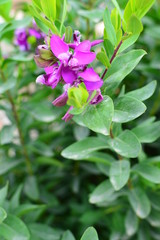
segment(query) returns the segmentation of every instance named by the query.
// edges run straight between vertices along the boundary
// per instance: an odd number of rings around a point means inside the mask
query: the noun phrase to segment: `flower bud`
[[[54,64],[55,63],[51,60],[46,60],[40,57],[40,55],[36,55],[35,54],[34,59],[38,67],[43,68],[45,68]]]

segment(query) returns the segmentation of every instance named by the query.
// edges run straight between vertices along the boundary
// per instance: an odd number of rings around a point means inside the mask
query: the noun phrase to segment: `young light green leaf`
[[[137,232],[138,226],[138,219],[134,212],[130,209],[129,209],[125,218],[125,226],[126,232],[128,236],[132,236]]]
[[[129,0],[124,10],[124,19],[126,23],[127,23],[132,14],[135,14],[136,17],[140,19],[147,13],[152,6],[154,4],[155,0],[135,0],[137,1],[133,0]]]
[[[129,158],[136,158],[139,154],[141,150],[141,145],[138,140],[135,134],[128,130],[124,130],[120,135],[113,139],[111,139],[109,143],[110,145],[113,149],[115,151],[122,156]]]
[[[72,34],[73,36],[73,31],[71,27],[69,25],[67,28],[66,26],[65,35],[65,41],[66,43],[70,43],[71,42]]]
[[[126,31],[128,33],[130,33],[134,35],[136,34],[140,34],[143,30],[143,26],[140,20],[134,15],[132,15],[129,20],[127,24]]]
[[[111,13],[111,20],[116,32],[120,29],[121,29],[121,18],[117,9],[115,8],[114,8]]]
[[[111,21],[110,13],[107,7],[104,12],[104,17],[103,17],[105,28],[106,33],[107,35],[107,39],[115,46],[117,42],[116,33]]]
[[[142,115],[145,111],[146,110],[146,106],[140,101],[132,97],[130,97],[125,95],[117,99],[117,101],[115,103],[115,108],[113,121],[116,122],[123,123],[131,121]]]
[[[74,143],[62,151],[61,155],[66,158],[77,160],[82,159],[88,155],[88,154],[97,150],[103,149],[107,149],[108,147],[107,143],[103,140],[99,138],[95,137],[89,137],[87,138],[82,140],[75,143]]]
[[[138,174],[142,177],[153,183],[158,184],[160,183],[160,170],[159,168],[145,162],[143,163],[144,162],[137,164],[132,168],[132,171],[137,173]]]
[[[109,135],[110,131],[110,127],[111,125],[114,112],[114,107],[113,102],[111,98],[107,96],[105,96],[103,101],[97,105],[92,105],[88,106],[86,111],[83,114],[83,122],[85,125],[87,127],[93,131],[104,134],[105,135]]]
[[[96,230],[92,227],[89,227],[84,233],[81,239],[82,240],[99,240],[98,237]]]
[[[40,0],[42,9],[47,18],[52,22],[54,22],[56,18],[56,0]]]
[[[127,93],[126,95],[132,97],[133,97],[141,101],[144,101],[152,96],[155,91],[157,85],[157,81],[153,81],[151,82],[145,86],[141,88]]]
[[[105,81],[102,88],[106,90],[106,92],[110,92],[112,95],[118,86],[122,81],[136,66],[142,58],[146,53],[144,50],[132,50],[129,52],[116,57],[111,66],[108,70],[106,75],[105,76]]]
[[[121,160],[119,161],[113,162],[111,165],[109,175],[110,179],[110,183],[111,182],[113,186],[116,191],[122,189],[120,188],[124,187],[128,180],[130,175],[130,165],[129,161],[125,160]]]
[[[149,214],[151,210],[151,207],[150,202],[147,196],[143,190],[141,188],[137,187],[138,188],[133,188],[129,193],[128,198],[129,196],[129,201],[134,211],[138,217],[143,219],[147,217]]]
[[[118,11],[121,18],[123,21],[123,15],[117,0],[112,0],[112,2]]]
[[[5,210],[1,207],[0,208],[0,224],[7,218],[7,214]]]
[[[67,11],[67,1],[65,0],[63,0],[63,7],[62,16],[60,28],[60,34],[62,34],[62,30],[65,19]]]
[[[99,52],[96,56],[97,59],[107,68],[111,67],[109,66],[111,65],[109,60],[105,52]]]
[[[2,224],[0,224],[0,236],[4,237],[7,240],[13,240],[17,239],[30,240],[30,235],[29,231],[24,223],[20,219],[15,216],[11,215],[8,215],[8,216]]]

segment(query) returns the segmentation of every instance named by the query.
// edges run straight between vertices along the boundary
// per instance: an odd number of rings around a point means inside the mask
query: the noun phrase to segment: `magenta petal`
[[[45,70],[46,74],[50,74],[53,73],[55,67],[58,67],[58,63],[56,63],[51,66],[45,68]]]
[[[39,32],[32,28],[30,28],[29,31],[29,35],[32,36],[33,36],[37,39],[38,39],[42,38],[41,34]]]
[[[52,35],[50,43],[51,49],[55,56],[58,58],[59,55],[63,53],[68,52],[69,48],[67,44],[58,36],[56,35]]]
[[[92,82],[84,80],[84,83],[88,91],[96,90],[100,88],[101,88],[102,84],[103,86],[103,81],[101,80],[102,81]]]
[[[89,64],[96,58],[96,54],[92,52],[84,52],[76,51],[74,57],[77,61],[77,65],[84,65]]]
[[[75,51],[86,52],[90,52],[91,46],[91,42],[88,40],[86,40],[82,42],[76,47]]]
[[[62,70],[62,76],[65,82],[68,83],[72,84],[75,79],[76,81],[77,76],[74,71],[73,72],[70,68],[69,70],[69,67],[63,67]]]
[[[96,40],[92,42],[91,43],[91,47],[92,47],[99,44],[103,42],[103,40]]]
[[[83,72],[79,73],[79,76],[85,80],[90,82],[94,82],[101,81],[101,79],[97,73],[95,72],[93,68],[89,68],[87,69]]]
[[[94,97],[91,101],[90,104],[94,104],[92,105],[97,104],[103,101],[103,97],[101,93],[100,89],[98,89],[95,96]],[[92,94],[92,92],[90,92],[90,97]]]

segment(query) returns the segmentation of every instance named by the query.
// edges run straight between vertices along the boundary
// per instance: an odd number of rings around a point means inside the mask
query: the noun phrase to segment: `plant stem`
[[[112,63],[112,62],[116,56],[119,49],[122,44],[123,41],[121,40],[114,52],[110,60],[110,63]],[[106,68],[103,73],[101,79],[105,79],[104,78],[108,70],[107,68]]]
[[[15,103],[14,102],[13,98],[9,91],[5,92],[7,93],[8,99],[11,105],[12,110],[13,114],[16,124],[19,136],[20,141],[25,159],[27,170],[30,176],[31,175],[33,174],[32,168],[28,154],[25,144],[24,137],[20,126],[20,122],[18,114]],[[6,78],[2,70],[0,68],[0,74],[3,81],[6,82]]]

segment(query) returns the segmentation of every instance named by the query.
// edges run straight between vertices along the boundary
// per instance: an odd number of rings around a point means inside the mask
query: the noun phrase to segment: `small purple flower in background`
[[[90,49],[94,46],[100,44],[104,40],[96,40],[92,42],[86,40],[81,42],[81,36],[79,31],[75,31],[73,35],[73,43],[65,43],[65,35],[63,35],[62,39],[58,36],[54,34],[50,37],[49,41],[45,41],[48,45],[42,45],[38,47],[38,55],[35,55],[35,61],[39,67],[44,68],[46,74],[41,75],[36,79],[36,83],[37,83],[55,88],[60,81],[64,86],[64,92],[57,98],[52,102],[53,105],[59,107],[69,104],[70,106],[67,112],[62,119],[68,121],[74,116],[69,112],[76,106],[76,102],[71,106],[74,100],[75,94],[70,97],[74,98],[68,102],[69,97],[68,92],[71,88],[75,93],[75,91],[80,94],[79,90],[80,84],[84,84],[84,94],[88,93],[87,94],[87,102],[83,102],[80,106],[84,107],[88,104],[96,104],[100,103],[103,99],[100,89],[103,84],[102,80],[92,67],[87,66],[92,63],[96,57],[96,54]],[[81,88],[82,92],[81,96],[83,100],[83,88]],[[68,103],[71,102],[71,104]]]
[[[36,41],[41,39],[44,38],[45,35],[39,30],[35,22],[33,22],[33,26],[30,28],[20,28],[15,30],[15,35],[14,33],[15,37],[14,42],[18,47],[19,45],[20,50],[23,51],[29,51],[31,47],[31,45],[29,39],[30,37],[34,37],[35,42]]]
[[[18,45],[21,51],[28,51],[30,47],[30,46],[27,41],[28,35],[26,31],[26,29],[22,28],[21,29],[17,29],[15,32],[15,41],[14,41],[16,45]]]

